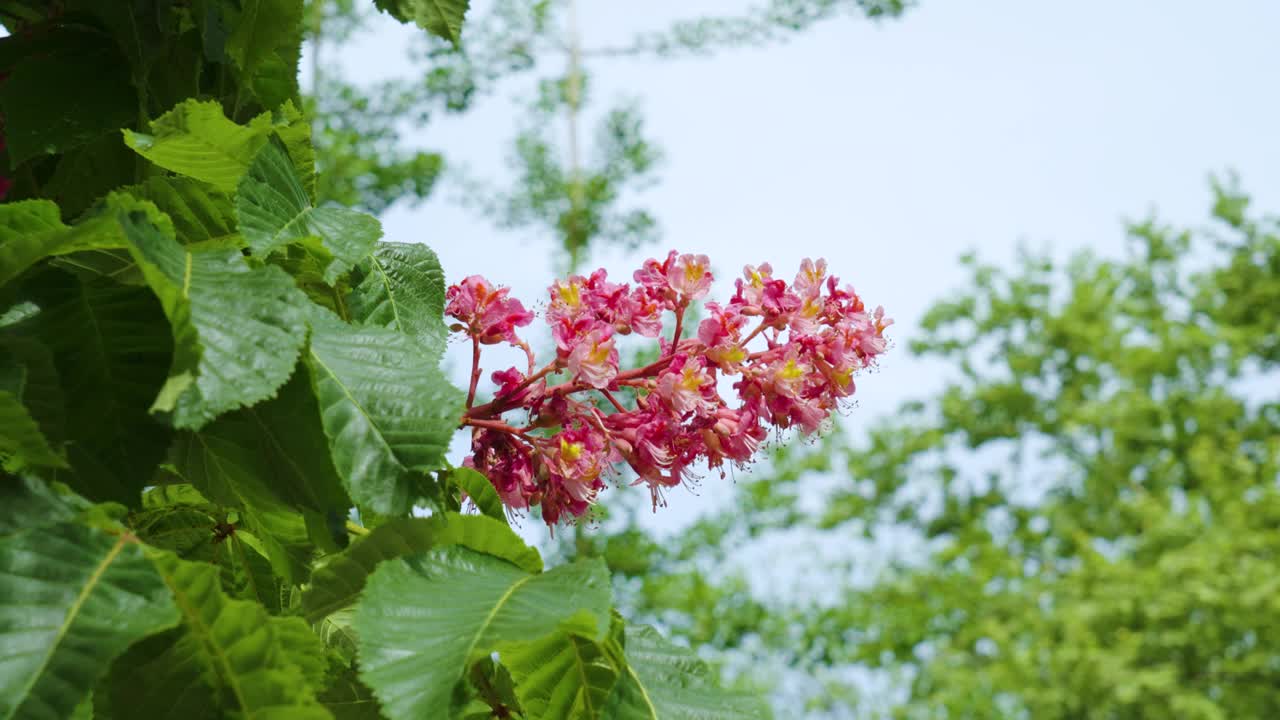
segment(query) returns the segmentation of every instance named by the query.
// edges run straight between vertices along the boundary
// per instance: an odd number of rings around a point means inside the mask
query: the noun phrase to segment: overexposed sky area
[[[597,109],[621,98],[640,98],[649,134],[666,153],[658,184],[638,198],[661,222],[664,241],[633,254],[599,253],[589,267],[602,264],[621,280],[643,259],[672,249],[708,253],[721,276],[715,294],[726,296],[741,265],[769,260],[785,276],[806,256],[826,256],[833,270],[896,319],[897,348],[859,386],[860,407],[844,422],[850,432],[905,400],[941,385],[940,368],[907,359],[906,346],[926,306],[965,280],[955,258],[968,249],[1007,264],[1019,242],[1064,253],[1083,247],[1114,255],[1123,248],[1122,220],[1156,212],[1170,222],[1201,224],[1209,217],[1208,174],[1236,170],[1261,209],[1280,210],[1280,104],[1275,91],[1280,65],[1280,3],[1271,1],[1108,0],[925,0],[899,20],[877,24],[852,16],[839,17],[766,49],[723,50],[706,59],[600,59],[589,62]],[[530,304],[541,301],[556,268],[549,238],[500,231],[445,199],[454,192],[446,186],[425,207],[392,209],[383,216],[387,240],[429,243],[439,254],[451,282],[474,272],[506,285]],[[521,106],[511,94],[528,93],[527,81],[515,81],[461,119],[440,118],[409,139],[483,176],[507,181],[505,165]],[[750,6],[744,1],[579,0],[583,43],[589,47],[620,44],[637,31],[660,29],[674,20],[705,15],[733,15]],[[381,16],[349,46],[325,52],[351,79],[370,80],[408,71],[404,52],[413,31]],[[671,522],[715,501],[717,478],[708,478],[701,498],[673,493]],[[460,380],[468,360],[458,354],[455,361]],[[475,0],[473,12],[483,13],[489,4]]]

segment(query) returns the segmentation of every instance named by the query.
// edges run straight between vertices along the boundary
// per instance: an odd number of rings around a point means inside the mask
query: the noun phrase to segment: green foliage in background
[[[544,570],[541,557],[512,531],[485,478],[445,462],[464,398],[438,368],[444,345],[444,273],[430,248],[386,242],[376,218],[326,201],[296,78],[306,12],[301,0],[141,0],[129,3],[0,1],[0,106],[5,122],[4,177],[11,180],[0,221],[0,718],[260,718],[310,720],[337,718],[763,718],[769,707],[758,698],[722,689],[696,655],[616,613],[607,566],[589,558]],[[380,9],[456,41],[467,7],[464,0],[377,2]],[[485,514],[461,514],[464,496]]]
[[[679,20],[660,31],[639,34],[621,47],[597,46],[574,25],[576,0],[495,0],[472,12],[460,34],[451,30],[419,36],[405,61],[404,71],[370,85],[349,81],[334,58],[344,58],[351,38],[374,27],[369,8],[352,0],[307,0],[307,27],[311,58],[308,106],[315,109],[315,140],[320,171],[318,197],[378,213],[398,202],[417,205],[438,190],[441,178],[452,178],[456,192],[450,197],[500,228],[555,242],[574,271],[594,246],[614,245],[630,248],[656,240],[660,232],[653,214],[636,203],[637,195],[654,183],[663,153],[646,134],[641,99],[632,97],[601,99],[590,93],[592,66],[620,58],[666,60],[783,42],[817,24],[848,14],[878,20],[899,17],[911,3],[900,0],[772,0],[762,5],[746,5],[740,14]],[[509,180],[499,181],[473,173],[462,158],[427,149],[412,149],[409,139],[440,117],[468,114],[497,94],[515,100],[521,121],[508,153]],[[387,0],[378,6],[401,19],[413,17],[430,29],[439,30],[438,8],[450,7],[450,2]]]
[[[1150,221],[1130,225],[1128,254],[1115,260],[1081,252],[1063,265],[1043,254],[1024,253],[1011,271],[966,257],[973,283],[933,305],[911,350],[948,368],[949,382],[937,393],[904,405],[856,444],[836,432],[812,448],[798,445],[780,450],[772,471],[741,478],[730,512],[704,519],[673,542],[656,543],[634,528],[587,539],[631,589],[625,603],[759,674],[790,666],[820,682],[808,691],[809,708],[842,717],[1074,719],[1194,718],[1200,720],[1273,717],[1280,712],[1280,408],[1276,330],[1280,325],[1280,220],[1250,212],[1248,200],[1232,185],[1216,186],[1212,225],[1185,230]],[[753,594],[745,576],[724,571],[738,547],[777,539],[783,531],[837,551],[853,567],[819,566],[823,579],[779,598]],[[874,578],[858,577],[858,564],[881,565],[893,561]],[[834,488],[812,484],[816,474],[841,478]],[[794,707],[798,698],[782,694],[778,707]],[[649,547],[640,562],[633,547]],[[860,698],[859,687],[880,690]],[[846,680],[859,670],[860,686]]]

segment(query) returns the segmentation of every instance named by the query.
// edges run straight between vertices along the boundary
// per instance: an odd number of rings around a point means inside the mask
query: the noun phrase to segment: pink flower
[[[664,400],[678,417],[693,412],[703,414],[715,407],[715,378],[707,369],[707,360],[701,356],[692,358],[684,354],[676,354],[666,372],[658,377],[655,393]]]
[[[597,430],[583,426],[559,433],[548,441],[543,451],[543,462],[547,472],[547,485],[542,500],[543,517],[549,523],[555,523],[564,512],[577,517],[584,513],[604,486],[600,476],[609,467],[611,451],[602,434]]]
[[[684,254],[668,267],[666,275],[670,288],[676,292],[686,301],[700,298],[706,295],[709,291],[713,278],[710,268],[709,258],[705,255]]]
[[[449,287],[446,292],[446,313],[462,322],[470,334],[482,344],[495,344],[503,341],[516,345],[521,343],[515,332],[515,328],[529,325],[534,317],[517,299],[508,298],[509,288],[493,286],[481,276],[474,275],[466,278],[460,283]]]
[[[591,387],[600,389],[607,388],[618,373],[619,356],[610,330],[607,325],[602,327],[591,331],[579,339],[569,352],[567,365],[574,378],[582,381]]]
[[[664,306],[649,295],[644,288],[635,288],[622,302],[623,310],[620,314],[620,319],[632,331],[644,337],[655,338],[661,334],[663,326],[661,316]]]
[[[736,281],[737,295],[748,308],[759,308],[762,302],[765,285],[772,281],[772,266],[768,263],[763,263],[758,267],[748,265],[744,266],[743,274],[744,278]]]
[[[488,477],[506,506],[515,509],[525,508],[537,502],[538,487],[534,479],[534,456],[532,448],[507,434],[480,428],[474,433],[472,443],[473,454],[464,461],[464,465],[474,469]]]
[[[800,270],[796,277],[793,287],[796,293],[802,298],[816,297],[821,293],[823,282],[826,278],[827,262],[821,258],[816,261],[806,258],[802,261]]]
[[[644,290],[649,297],[663,305],[665,309],[675,309],[677,297],[668,280],[668,273],[674,265],[677,255],[676,251],[672,250],[664,262],[659,263],[656,259],[646,259],[640,269],[634,272],[633,278]]]

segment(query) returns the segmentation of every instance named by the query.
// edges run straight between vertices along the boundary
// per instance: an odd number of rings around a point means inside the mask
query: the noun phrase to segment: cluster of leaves
[[[437,369],[445,336],[443,271],[429,248],[381,241],[381,225],[372,216],[318,202],[309,124],[298,110],[297,66],[304,14],[301,0],[141,0],[124,5],[70,0],[58,4],[2,1],[0,15],[12,34],[0,41],[0,105],[5,117],[12,198],[0,211],[0,718],[422,718],[736,718],[768,715],[757,699],[721,691],[696,656],[616,614],[605,564],[587,559],[551,569],[508,527],[492,485],[475,471],[449,468],[444,454],[459,422],[464,396]],[[455,37],[466,2],[404,1],[382,9]],[[481,514],[461,513],[464,496]]]
[[[692,643],[713,645],[751,668],[800,667],[808,677],[833,681],[802,692],[814,706],[839,717],[966,718],[1266,718],[1280,712],[1280,616],[1274,558],[1280,555],[1280,398],[1277,394],[1276,329],[1280,323],[1280,220],[1249,213],[1247,199],[1230,185],[1215,188],[1214,226],[1191,231],[1145,221],[1130,226],[1130,253],[1114,260],[1081,253],[1065,265],[1029,252],[1011,272],[968,258],[973,284],[932,307],[913,352],[947,362],[956,378],[936,395],[905,405],[859,444],[834,434],[815,446],[785,448],[768,471],[743,479],[729,511],[698,523],[674,541],[655,544],[635,528],[579,540],[586,554],[602,552],[616,574],[630,578],[625,602],[643,615],[660,618]],[[753,595],[743,576],[725,572],[738,548],[782,532],[828,547],[843,547],[853,570],[823,565],[823,600],[803,590],[782,597]],[[877,579],[863,577],[862,566],[882,564],[889,536],[911,548]],[[825,490],[811,481],[832,473],[849,479]],[[648,547],[647,561],[636,563],[633,547]],[[797,698],[783,690],[778,700],[792,707]]]

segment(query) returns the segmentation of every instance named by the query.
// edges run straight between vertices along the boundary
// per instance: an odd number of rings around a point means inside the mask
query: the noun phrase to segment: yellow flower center
[[[692,281],[698,280],[705,273],[705,268],[699,263],[695,263],[691,262],[685,266],[685,275],[687,280]]]
[[[681,386],[687,390],[697,390],[701,387],[702,381],[694,368],[684,368],[681,382]]]
[[[805,371],[793,358],[788,360],[786,364],[778,372],[778,377],[783,380],[797,380],[805,375]]]
[[[847,387],[852,380],[853,370],[852,368],[841,370],[837,370],[833,372],[833,378],[841,388]]]
[[[582,443],[570,442],[560,439],[560,450],[562,458],[571,462],[576,461],[581,456],[583,449]]]
[[[566,304],[572,307],[577,307],[580,303],[580,292],[577,284],[572,282],[561,286],[558,289],[561,300]]]
[[[594,344],[592,350],[589,354],[589,361],[593,363],[603,363],[608,359],[610,352],[610,347],[606,344]]]

